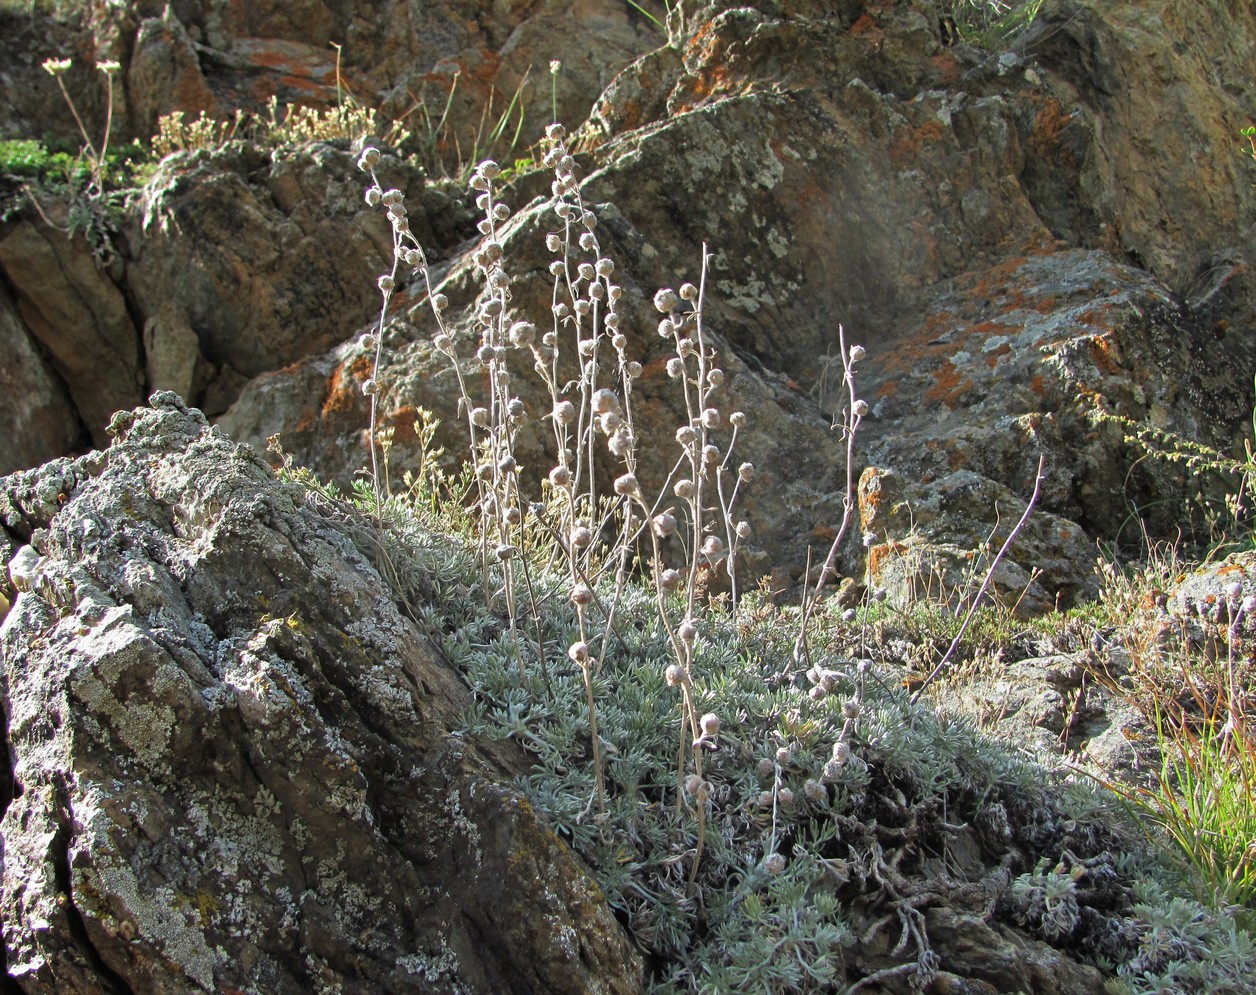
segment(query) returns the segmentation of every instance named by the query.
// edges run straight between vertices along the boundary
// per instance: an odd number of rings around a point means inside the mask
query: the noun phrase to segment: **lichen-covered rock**
[[[157,394],[152,408],[122,413],[111,424],[116,440],[107,452],[10,476],[0,483],[0,518],[13,545],[14,602],[0,629],[7,759],[0,783],[4,952],[8,981],[28,993],[131,991],[160,992],[631,992],[640,990],[641,964],[592,880],[507,781],[520,768],[517,754],[466,739],[454,731],[469,693],[422,633],[400,612],[345,527],[308,505],[300,488],[278,482],[258,456],[226,439],[171,394]]]

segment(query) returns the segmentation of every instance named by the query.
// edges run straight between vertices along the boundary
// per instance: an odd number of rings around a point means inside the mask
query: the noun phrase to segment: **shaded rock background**
[[[233,444],[167,392],[149,409],[118,413],[107,453],[56,462],[0,481],[0,515],[15,600],[0,629],[6,762],[0,782],[0,903],[6,983],[28,993],[136,991],[309,993],[314,991],[627,993],[641,990],[642,963],[591,877],[508,782],[527,767],[521,751],[465,740],[456,730],[471,693],[429,640],[396,606],[344,517],[309,504],[303,487],[280,482],[252,449]]]
[[[703,242],[714,252],[709,309],[730,375],[729,403],[755,415],[743,452],[762,472],[745,505],[761,549],[755,570],[797,576],[808,542],[825,547],[840,514],[844,445],[828,427],[841,404],[834,377],[837,322],[869,350],[857,386],[874,407],[859,440],[862,527],[877,538],[866,563],[852,546],[844,567],[903,598],[934,578],[954,589],[966,555],[984,540],[997,548],[1029,496],[1039,453],[1049,461],[1040,508],[995,584],[1007,598],[1034,610],[1092,593],[1092,538],[1115,536],[1130,517],[1170,531],[1194,482],[1138,460],[1103,414],[1120,415],[1224,446],[1233,445],[1251,404],[1254,186],[1236,137],[1256,104],[1256,16],[1246,5],[1047,1],[1031,29],[1005,51],[943,44],[934,3],[679,4],[664,33],[628,5],[553,0],[532,7],[267,5],[92,5],[82,32],[66,39],[27,32],[0,122],[7,133],[30,133],[33,119],[70,129],[39,59],[59,53],[116,58],[125,65],[125,126],[144,135],[160,111],[260,107],[271,94],[319,103],[335,99],[335,40],[350,89],[400,116],[426,95],[439,107],[451,88],[466,142],[491,89],[500,103],[528,72],[533,100],[523,139],[532,141],[549,115],[549,59],[559,58],[557,113],[578,131],[585,199],[599,207],[604,241],[636,301],[634,347],[651,367],[649,295],[695,275]],[[351,336],[371,320],[388,246],[381,222],[361,205],[362,184],[345,149],[230,150],[169,159],[117,232],[118,260],[85,289],[82,248],[50,248],[57,265],[22,267],[38,247],[29,217],[0,225],[0,261],[35,355],[56,385],[32,396],[69,398],[77,422],[59,437],[25,416],[2,464],[14,468],[100,437],[109,410],[134,403],[153,387],[176,387],[239,438],[258,444],[277,430],[296,459],[342,481],[365,463],[364,355]],[[421,403],[455,423],[450,379],[431,353],[423,303],[415,300],[390,332],[385,413],[398,470],[413,462],[412,409]],[[384,174],[401,188],[456,308],[472,303],[470,198],[394,159]],[[545,269],[543,176],[518,180],[507,252],[520,279]],[[670,440],[677,417],[664,376],[643,380],[644,433]],[[544,286],[520,287],[520,310],[546,308]],[[69,79],[90,110],[96,82],[85,69]],[[87,301],[92,323],[54,306],[64,300]],[[85,339],[111,367],[82,359]],[[538,444],[527,455],[539,474],[547,465]],[[671,460],[661,451],[647,478]]]

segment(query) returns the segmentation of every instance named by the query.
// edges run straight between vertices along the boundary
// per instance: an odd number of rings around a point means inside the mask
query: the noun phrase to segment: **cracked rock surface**
[[[423,634],[398,609],[345,527],[307,505],[301,488],[281,482],[251,450],[228,441],[171,393],[154,395],[152,407],[115,416],[110,450],[0,479],[0,507],[12,603],[0,628],[6,761],[0,781],[0,900],[7,987],[26,992],[630,992],[640,990],[641,964],[590,876],[508,783],[521,761],[508,749],[471,742],[453,731],[469,692]]]

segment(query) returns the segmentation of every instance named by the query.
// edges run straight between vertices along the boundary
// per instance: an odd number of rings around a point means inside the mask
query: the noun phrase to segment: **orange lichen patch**
[[[884,42],[884,31],[877,22],[869,13],[865,12],[850,26],[849,33],[852,37],[859,37],[877,47]]]
[[[934,68],[937,82],[948,86],[958,82],[961,74],[961,68],[956,58],[948,50],[931,57],[931,62]]]
[[[948,358],[940,368],[931,371],[935,381],[935,385],[925,392],[924,397],[926,401],[941,402],[951,409],[955,408],[960,398],[973,387],[971,380],[962,374]]]
[[[918,127],[901,129],[890,148],[890,159],[895,168],[902,169],[916,158],[925,143],[939,141],[943,134],[941,121],[931,120]]]
[[[341,414],[357,414],[362,383],[369,377],[373,365],[371,357],[364,354],[337,368],[330,377],[321,412],[322,418],[326,420]]]
[[[1097,335],[1090,338],[1090,346],[1091,358],[1096,368],[1102,373],[1109,376],[1117,374],[1121,368],[1119,349],[1111,337],[1104,335]]]
[[[872,546],[868,552],[868,568],[873,577],[878,576],[891,561],[905,555],[908,551],[908,547],[896,541],[890,541]]]
[[[1013,324],[992,320],[987,320],[968,327],[967,334],[980,336],[1002,334],[1010,334],[1019,332],[1022,326],[1018,324]]]
[[[1030,391],[1037,396],[1043,396],[1045,393],[1045,380],[1043,374],[1036,374],[1031,379],[1029,385]]]
[[[403,445],[417,441],[417,433],[415,428],[418,415],[418,409],[411,405],[403,405],[383,418],[381,423],[383,427],[390,427],[393,431],[393,439],[394,443]]]
[[[1063,130],[1072,121],[1072,114],[1065,113],[1058,98],[1052,97],[1047,99],[1035,116],[1028,139],[1031,150],[1040,157],[1074,165],[1074,157],[1070,151],[1060,145],[1060,136]]]
[[[313,431],[317,426],[319,418],[319,410],[312,405],[309,405],[304,408],[298,421],[293,430],[296,433],[301,433]]]
[[[878,400],[880,399],[893,397],[896,393],[898,388],[898,380],[888,380],[882,384],[875,395]]]
[[[985,353],[985,360],[988,367],[994,369],[998,364],[1000,359],[1011,354],[1011,345],[1007,343],[1002,343],[997,347]]]
[[[691,79],[689,88],[690,92],[697,101],[702,101],[727,88],[728,75],[727,66],[722,63],[718,62],[704,69]]]

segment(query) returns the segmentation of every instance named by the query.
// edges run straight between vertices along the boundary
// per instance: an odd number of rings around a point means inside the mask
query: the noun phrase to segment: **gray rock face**
[[[641,964],[589,876],[506,782],[520,763],[514,752],[466,741],[453,731],[468,691],[415,626],[400,613],[343,526],[303,503],[301,489],[280,483],[251,450],[230,443],[171,394],[158,394],[153,407],[117,416],[111,449],[0,481],[0,512],[8,538],[12,605],[0,628],[7,761],[0,784],[4,953],[8,978],[26,993],[107,992],[631,992],[640,990]]]

